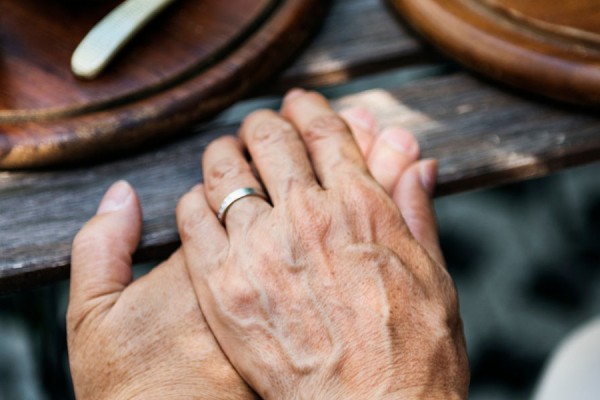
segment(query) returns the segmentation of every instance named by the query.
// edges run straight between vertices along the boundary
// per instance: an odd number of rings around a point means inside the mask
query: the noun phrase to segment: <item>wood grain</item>
[[[101,2],[88,13],[86,8],[49,6],[38,10],[38,0],[8,0],[0,4],[3,26],[0,41],[3,45],[2,86],[0,93],[0,168],[27,168],[93,159],[104,153],[134,149],[153,140],[171,138],[183,127],[219,111],[273,75],[306,40],[324,15],[327,2],[315,0],[236,0],[225,2],[218,0],[184,0],[177,2],[134,40],[130,47],[101,78],[93,81],[82,81],[73,77],[69,70],[69,58],[75,46],[96,18],[119,1]]]
[[[553,98],[583,105],[600,106],[600,29],[597,22],[600,10],[597,0],[585,0],[546,1],[538,0],[472,0],[456,1],[434,0],[388,0],[409,23],[443,51],[469,67],[500,81]]]
[[[145,30],[100,79],[89,82],[75,78],[70,69],[70,60],[74,50],[91,28],[110,11],[120,4],[121,0],[107,0],[82,6],[77,3],[43,2],[36,0],[5,0],[0,5],[2,20],[1,41],[3,45],[3,79],[7,85],[0,96],[0,121],[5,122],[19,118],[27,120],[82,113],[84,109],[99,108],[107,104],[125,102],[129,98],[142,96],[144,92],[155,91],[194,69],[227,48],[238,35],[248,33],[249,27],[271,6],[272,0],[233,0],[230,7],[219,6],[222,2],[208,1],[181,1],[174,5]]]
[[[600,4],[595,0],[572,0],[553,3],[543,0],[480,0],[487,6],[512,18],[523,21],[548,32],[579,39],[588,39],[600,45],[600,26],[597,22],[600,17]]]
[[[357,105],[369,107],[375,112],[383,125],[397,123],[412,129],[418,136],[425,157],[434,157],[440,160],[441,171],[439,193],[445,194],[488,186],[547,174],[555,170],[597,159],[600,155],[600,120],[593,116],[527,100],[502,92],[463,73],[422,78],[406,83],[402,76],[415,76],[403,71],[389,75],[388,90],[377,90],[343,97],[336,102],[338,107]],[[169,146],[124,160],[79,169],[34,173],[0,173],[0,292],[67,276],[70,244],[75,233],[93,213],[102,194],[112,182],[122,178],[130,181],[139,191],[144,210],[144,234],[137,260],[164,258],[178,243],[174,212],[178,198],[201,179],[200,155],[209,141],[221,135],[235,133],[237,125],[230,111],[228,117],[217,120],[206,127],[197,127],[194,135]],[[239,106],[238,119],[255,107],[252,101]],[[262,107],[266,102],[257,100],[255,106]]]
[[[400,123],[417,132],[425,156],[440,158],[441,176],[437,194],[446,194],[544,175],[569,166],[591,162],[600,158],[600,120],[594,114],[517,95],[476,79],[456,68],[439,65],[423,68],[398,68],[374,75],[368,59],[377,60],[375,71],[390,65],[411,65],[415,54],[428,54],[403,28],[396,27],[379,0],[336,0],[330,14],[337,22],[327,22],[312,46],[307,48],[298,64],[291,65],[283,79],[327,82],[332,73],[341,80],[345,71],[352,71],[351,77],[368,70],[367,76],[353,79],[343,85],[323,88],[324,92],[337,99],[337,107],[358,104],[373,108],[382,124]],[[92,216],[103,193],[117,179],[128,179],[139,191],[144,210],[144,229],[143,242],[136,256],[138,261],[164,259],[178,244],[174,212],[178,197],[201,179],[200,154],[210,140],[221,135],[234,133],[241,118],[256,107],[278,108],[280,98],[258,98],[238,103],[215,119],[194,128],[192,134],[169,145],[147,149],[128,158],[66,169],[56,169],[43,172],[0,172],[0,292],[17,290],[64,278],[68,275],[69,255],[72,238],[86,220]],[[384,15],[390,22],[381,24],[385,29],[370,21],[376,15]],[[387,90],[358,93],[378,86]],[[365,23],[359,15],[370,16]],[[347,40],[335,40],[340,34]],[[338,75],[334,63],[341,66]],[[354,25],[358,30],[343,28]]]

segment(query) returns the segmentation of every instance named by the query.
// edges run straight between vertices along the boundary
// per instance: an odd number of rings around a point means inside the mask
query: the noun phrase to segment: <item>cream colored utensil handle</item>
[[[81,42],[73,54],[71,61],[71,69],[76,76],[86,79],[92,79],[99,75],[102,71],[125,44],[141,29],[161,11],[175,0],[126,0],[112,11],[97,24],[92,29]]]

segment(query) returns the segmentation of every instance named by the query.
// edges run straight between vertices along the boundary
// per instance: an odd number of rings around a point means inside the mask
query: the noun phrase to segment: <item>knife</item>
[[[75,50],[71,60],[71,70],[77,77],[85,79],[93,79],[99,75],[121,49],[151,20],[175,0],[126,0],[114,9],[92,28]]]

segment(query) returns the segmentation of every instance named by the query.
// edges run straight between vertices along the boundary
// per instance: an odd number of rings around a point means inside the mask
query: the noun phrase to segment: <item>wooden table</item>
[[[138,189],[144,210],[144,234],[136,261],[161,260],[177,247],[179,242],[174,212],[178,198],[201,178],[200,156],[207,143],[221,135],[235,133],[241,119],[251,110],[263,107],[277,107],[284,89],[297,85],[317,88],[334,100],[336,106],[363,105],[375,111],[382,125],[399,123],[414,131],[418,137],[425,157],[437,157],[440,161],[440,177],[438,191],[440,195],[503,184],[507,182],[542,176],[569,166],[591,162],[600,158],[600,120],[595,113],[521,94],[481,79],[449,61],[424,44],[394,18],[387,7],[380,0],[335,0],[325,26],[312,43],[286,71],[258,96],[239,103],[212,121],[196,126],[188,136],[167,146],[149,149],[129,157],[100,164],[38,172],[0,172],[0,292],[13,291],[68,277],[70,243],[80,227],[94,212],[103,193],[111,183],[119,179],[126,179]]]

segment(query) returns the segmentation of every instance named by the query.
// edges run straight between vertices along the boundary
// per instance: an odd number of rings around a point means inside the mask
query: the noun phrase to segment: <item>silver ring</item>
[[[250,196],[259,197],[266,201],[268,199],[264,194],[253,188],[241,188],[235,190],[225,197],[221,204],[217,214],[218,219],[222,225],[225,225],[225,217],[229,209],[233,204],[242,199]]]

